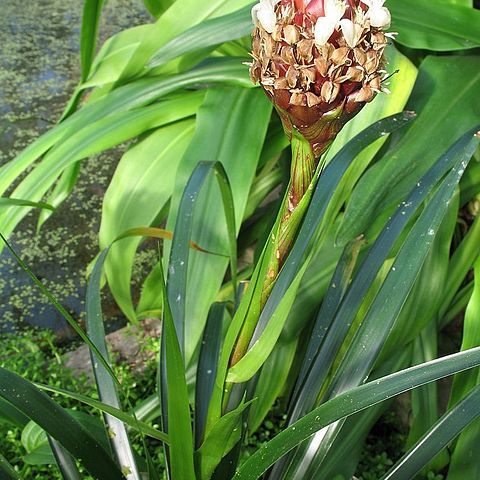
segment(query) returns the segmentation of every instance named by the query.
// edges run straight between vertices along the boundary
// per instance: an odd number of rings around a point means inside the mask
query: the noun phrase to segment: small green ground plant
[[[48,442],[47,449],[65,479],[81,479],[83,470],[100,480],[171,478],[175,480],[288,480],[350,478],[356,473],[366,437],[393,397],[411,390],[412,418],[403,456],[392,465],[379,452],[377,473],[382,480],[400,480],[441,473],[449,480],[478,478],[480,463],[473,453],[478,441],[480,340],[478,330],[480,273],[479,164],[480,14],[468,0],[389,0],[387,10],[382,0],[263,0],[252,8],[249,0],[224,1],[170,0],[144,2],[156,20],[112,36],[95,56],[96,32],[103,1],[86,0],[81,38],[82,78],[59,123],[0,170],[1,203],[0,228],[3,244],[90,349],[98,398],[0,367],[0,397],[9,415],[27,417]],[[84,330],[21,259],[7,238],[30,209],[39,209],[39,229],[73,189],[83,158],[136,138],[121,159],[104,199],[97,257],[92,263],[86,299],[86,326]],[[132,396],[128,378],[119,380],[106,345],[100,292],[106,282],[123,313],[135,325],[144,317],[161,317],[163,328],[152,391]],[[140,299],[133,299],[131,285],[133,260],[140,243],[149,237],[159,240],[158,262],[142,283]],[[251,452],[247,443],[279,402],[285,416],[277,434]],[[439,351],[439,332],[464,313],[462,345],[454,351]],[[101,412],[103,421],[95,426],[62,406],[52,394],[75,400]],[[453,375],[447,406],[439,410],[437,381]],[[0,471],[5,478],[19,478],[19,467],[1,453]],[[386,33],[390,20],[396,36]]]

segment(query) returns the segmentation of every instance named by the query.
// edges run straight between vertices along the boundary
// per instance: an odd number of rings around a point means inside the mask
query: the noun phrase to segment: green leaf
[[[46,385],[39,384],[35,385],[40,389],[65,396],[97,409],[102,412],[106,413],[117,418],[132,428],[137,430],[150,437],[161,441],[168,444],[168,436],[162,432],[141,421],[136,419],[127,413],[111,406],[103,403],[99,401],[74,392],[70,392],[62,389]]]
[[[296,381],[289,410],[289,421],[298,419],[303,414],[309,411],[317,399],[324,374],[321,370],[324,364],[317,361],[321,346],[331,326],[337,311],[351,282],[351,278],[363,240],[359,239],[358,241],[352,241],[344,250],[338,262],[314,325],[301,368]]]
[[[195,454],[196,460],[196,466],[199,480],[209,480],[223,457],[227,455],[240,439],[242,426],[241,423],[242,415],[251,402],[242,403],[242,404],[234,410],[222,416],[209,432],[201,446]]]
[[[159,49],[152,57],[148,67],[157,67],[163,65],[176,58],[196,51],[216,46],[222,43],[240,38],[250,34],[253,29],[251,14],[251,6],[218,18],[211,19],[203,22],[189,29]]]
[[[196,448],[199,448],[203,441],[205,432],[208,409],[214,386],[214,382],[216,377],[219,354],[223,337],[223,321],[225,314],[226,304],[222,303],[214,303],[211,308],[209,313],[202,338],[197,366],[195,397],[195,407],[194,411],[195,419],[195,440]]]
[[[96,262],[87,286],[86,303],[86,319],[87,333],[106,361],[109,362],[109,355],[106,342],[101,303],[101,282],[105,258],[109,251],[105,250],[101,253]],[[126,476],[127,480],[139,480],[140,476],[127,432],[124,423],[113,416],[105,414],[104,419],[108,430],[111,447],[122,469],[129,472]],[[99,397],[102,402],[121,410],[121,405],[116,382],[110,375],[110,371],[105,368],[94,352],[90,353]]]
[[[356,187],[349,201],[343,223],[338,234],[337,241],[343,244],[365,232],[377,217],[392,210],[392,206],[399,203],[415,185],[420,177],[429,169],[436,159],[454,143],[458,136],[458,132],[465,132],[477,124],[480,107],[480,99],[477,93],[480,88],[480,59],[476,57],[429,57],[422,63],[419,76],[407,108],[420,112],[418,118],[403,136],[362,178]],[[461,110],[462,115],[456,115]]]
[[[168,9],[176,0],[143,0],[145,6],[150,13],[156,18],[160,17],[162,13]]]
[[[22,480],[22,479],[1,453],[0,454],[0,473],[2,477],[2,479],[7,480]]]
[[[18,206],[22,207],[23,206],[49,210],[54,211],[54,207],[50,204],[38,202],[34,202],[27,200],[22,200],[20,199],[0,197],[0,207],[11,206]]]
[[[80,42],[80,53],[82,69],[81,81],[85,81],[89,74],[95,52],[97,36],[98,26],[104,2],[104,0],[85,0],[84,4]]]
[[[449,268],[452,244],[452,240],[457,222],[459,206],[459,195],[455,195],[450,205],[444,220],[435,236],[434,243],[429,253],[414,287],[384,347],[382,358],[387,358],[401,346],[406,344],[418,337],[419,333],[426,327],[429,322],[435,321],[441,306],[444,302],[445,296],[444,290],[450,279]]]
[[[81,167],[81,161],[78,161],[63,171],[52,192],[48,195],[47,202],[55,209],[65,201],[71,194],[77,182]],[[47,210],[41,210],[37,224],[37,233],[52,214],[54,210],[51,211]]]
[[[43,430],[42,431],[45,437],[43,442],[30,452],[23,456],[23,460],[26,464],[34,466],[39,465],[54,465],[55,461],[51,448],[48,443],[46,436]]]
[[[12,404],[40,426],[54,438],[60,442],[73,456],[81,460],[89,472],[96,477],[107,480],[117,480],[124,477],[111,457],[92,434],[46,395],[29,382],[15,374],[0,367],[0,396]]]
[[[462,285],[468,273],[480,254],[480,217],[477,217],[457,248],[451,258],[446,281],[443,287],[443,301],[440,310],[440,318],[444,316],[455,296],[455,295]],[[446,325],[441,320],[440,327],[442,328]]]
[[[480,416],[480,386],[474,389],[469,395],[450,411],[446,413],[434,427],[380,480],[410,480],[425,466],[463,430],[474,420]],[[465,470],[463,479],[474,478],[466,476]]]
[[[185,0],[175,2],[159,19],[152,27],[152,28],[140,41],[135,53],[131,56],[129,61],[120,73],[118,79],[120,80],[133,77],[144,72],[144,68],[151,57],[158,49],[159,45],[165,44],[189,28],[209,18],[212,18],[230,13],[240,8],[250,4],[252,0],[214,0],[199,3],[198,0]]]
[[[185,351],[185,323],[186,317],[185,313],[187,282],[187,275],[190,258],[190,243],[192,235],[194,214],[200,203],[200,194],[210,178],[214,177],[218,185],[221,195],[221,199],[227,232],[229,256],[233,287],[236,291],[237,279],[237,253],[236,234],[238,230],[236,226],[234,201],[230,183],[223,165],[219,162],[205,162],[201,161],[193,172],[184,190],[177,213],[174,232],[174,241],[171,249],[168,267],[167,288],[169,303],[182,355]]]
[[[228,371],[226,382],[234,383],[243,383],[251,379],[259,370],[273,350],[280,336],[292,306],[295,300],[300,283],[310,262],[309,260],[305,261],[302,267],[280,301],[276,309],[271,316],[267,325],[260,336],[250,345],[246,354],[233,366]]]
[[[480,328],[478,320],[480,312],[480,258],[479,256],[474,264],[474,274],[475,278],[473,291],[465,312],[461,350],[463,350],[480,345]],[[454,406],[457,403],[477,384],[479,373],[478,371],[473,371],[468,374],[459,374],[454,377],[450,402],[450,406]]]
[[[37,448],[42,444],[48,443],[47,436],[44,429],[42,428],[33,421],[29,421],[22,431],[21,438],[21,442],[28,454]]]
[[[475,454],[477,445],[480,440],[479,433],[479,421],[477,420],[462,433],[454,449],[448,474],[448,480],[460,480],[463,478],[477,478],[480,474],[480,463]],[[472,345],[476,346],[480,344],[480,332],[478,323],[478,319],[480,314],[480,256],[475,263],[474,267],[475,279],[473,292],[465,313],[463,337],[461,350],[466,350]],[[459,403],[464,396],[466,396],[470,390],[480,383],[480,376],[478,368],[470,372],[457,374],[454,378],[450,402],[451,407]]]
[[[256,400],[250,407],[248,419],[248,429],[250,433],[254,433],[259,428],[271,409],[275,401],[280,395],[283,390],[295,357],[298,343],[298,338],[285,343],[281,338],[262,368],[253,396]]]
[[[182,352],[178,339],[169,303],[167,289],[163,275],[163,270],[159,269],[161,277],[160,287],[163,303],[163,323],[161,357],[162,384],[161,389],[163,426],[169,433],[170,442],[168,452],[169,456],[168,469],[171,478],[176,478],[188,480],[195,480],[193,434],[190,419],[190,410],[184,363]]]
[[[436,0],[432,2],[428,0],[389,0],[388,5],[392,15],[392,30],[400,33],[396,38],[397,42],[412,48],[440,51],[448,51],[468,49],[480,46],[480,12],[466,6],[453,4],[447,0]]]
[[[237,227],[237,234],[242,221],[247,202],[250,186],[254,177],[265,136],[272,107],[260,89],[250,90],[227,88],[208,90],[205,102],[197,115],[197,129],[194,137],[178,168],[167,225],[167,229],[173,230],[184,188],[199,160],[215,160],[221,162],[226,171],[231,185],[235,210],[235,223]],[[188,273],[185,302],[186,334],[187,343],[185,349],[187,362],[191,357],[201,337],[210,306],[214,301],[222,283],[228,263],[227,258],[214,258],[192,251]],[[210,183],[202,193],[194,220],[192,239],[210,251],[224,253],[228,252],[228,233],[224,222],[217,219],[224,218],[220,192],[212,179]],[[165,256],[169,256],[169,245],[166,245]]]
[[[48,435],[48,439],[51,450],[53,453],[55,461],[62,475],[65,480],[81,480],[81,475],[74,459],[63,446],[54,439]]]
[[[21,191],[29,200],[38,201],[51,186],[61,172],[78,159],[99,152],[146,130],[179,119],[174,110],[162,111],[161,104],[144,109],[138,109],[173,91],[204,82],[209,83],[228,83],[252,87],[247,71],[241,63],[241,59],[229,58],[217,58],[205,63],[201,66],[185,74],[139,80],[117,89],[107,96],[89,104],[41,137],[23,152],[17,158],[0,168],[0,193],[4,193],[20,174],[52,146],[61,141],[57,148],[52,149],[46,158],[25,178],[15,190],[13,195],[22,198]],[[0,216],[0,227],[6,236],[28,212],[17,212],[7,208]],[[104,118],[115,113],[116,125],[112,123],[113,119]]]
[[[142,225],[153,225],[158,214],[167,203],[173,191],[176,170],[192,136],[195,124],[193,120],[186,120],[157,130],[130,149],[121,159],[104,197],[99,238],[100,248],[105,248],[124,231]],[[131,294],[131,279],[135,253],[141,240],[140,238],[126,238],[112,247],[105,266],[109,287],[117,303],[128,318],[132,321],[136,321],[136,315]]]
[[[467,369],[480,365],[480,348],[476,348],[445,357],[389,375],[348,391],[333,399],[326,402],[280,433],[273,439],[259,449],[248,459],[241,466],[234,477],[235,480],[256,480],[271,466],[289,451],[329,424],[359,412],[399,394],[425,384]]]
[[[14,406],[0,398],[0,424],[5,422],[12,425],[22,428],[29,422],[29,419],[17,409]]]

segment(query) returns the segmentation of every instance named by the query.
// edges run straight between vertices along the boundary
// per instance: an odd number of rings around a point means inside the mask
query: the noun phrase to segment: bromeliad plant
[[[435,4],[435,17],[429,2],[389,0],[393,18],[382,0],[263,0],[253,7],[246,2],[179,0],[145,3],[158,21],[123,32],[108,41],[92,64],[96,29],[103,2],[86,1],[82,42],[83,79],[59,124],[1,170],[0,186],[6,191],[21,172],[43,155],[42,159],[16,186],[10,198],[2,198],[1,230],[9,234],[30,206],[41,208],[40,225],[72,190],[81,158],[135,137],[142,136],[123,156],[105,198],[100,235],[101,250],[90,276],[86,302],[86,333],[26,266],[1,234],[12,254],[91,349],[99,401],[46,385],[38,385],[0,368],[0,416],[27,416],[47,433],[51,448],[64,479],[79,479],[78,459],[95,479],[160,479],[146,440],[142,459],[130,444],[134,431],[163,443],[167,479],[184,480],[267,479],[271,480],[353,478],[365,437],[392,397],[412,389],[414,419],[405,455],[383,479],[410,479],[425,467],[444,468],[451,452],[449,479],[463,478],[463,460],[479,439],[475,423],[464,429],[478,417],[480,348],[474,324],[478,314],[478,274],[463,285],[473,263],[478,268],[480,221],[459,235],[457,217],[480,191],[478,162],[479,58],[472,55],[424,56],[424,50],[453,51],[480,45],[480,38],[471,31],[471,22],[480,22],[478,12],[467,6]],[[103,272],[118,303],[132,323],[145,316],[161,316],[163,324],[157,389],[143,406],[128,405],[110,363],[103,324],[100,296]],[[162,258],[145,280],[138,305],[134,307],[130,286],[133,257],[142,237],[163,240]],[[276,401],[282,398],[286,416],[282,432],[247,458],[244,441],[257,430]],[[462,351],[437,359],[437,331],[467,306]],[[42,392],[68,396],[102,411],[106,434],[99,435]],[[441,419],[437,407],[436,380],[456,373],[449,408]],[[391,44],[392,36],[385,32],[391,21],[420,73],[407,108],[419,110],[402,112],[411,92],[418,70]],[[418,38],[408,18],[413,9],[423,23],[436,25]],[[245,63],[253,15],[251,77],[262,89],[253,88]],[[0,474],[17,479],[14,467],[0,456]],[[238,268],[237,253],[244,253],[246,267]],[[286,177],[279,165],[291,159]],[[58,178],[45,203],[39,202]],[[387,71],[401,70],[390,79]],[[392,95],[376,95],[388,88]],[[151,421],[161,418],[161,428]]]

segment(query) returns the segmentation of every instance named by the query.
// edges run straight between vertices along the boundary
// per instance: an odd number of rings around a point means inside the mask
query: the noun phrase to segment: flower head
[[[325,151],[346,122],[355,115],[382,90],[382,79],[385,73],[384,50],[387,44],[383,30],[390,25],[390,13],[384,5],[384,0],[261,0],[253,9],[252,13],[256,27],[253,33],[253,60],[250,71],[253,82],[260,83],[275,105],[282,119],[286,131],[291,137],[293,128],[297,129],[311,144],[317,157]]]

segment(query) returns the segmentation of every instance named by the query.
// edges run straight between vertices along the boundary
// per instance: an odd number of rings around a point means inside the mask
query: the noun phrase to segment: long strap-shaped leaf
[[[172,418],[175,427],[169,440],[171,456],[170,464],[174,478],[195,479],[193,463],[193,443],[188,395],[184,365],[175,330],[170,328],[173,323],[172,317],[166,294],[166,289],[163,277],[163,270],[160,269],[161,280],[160,284],[163,298],[164,309],[162,345],[165,356],[165,367],[166,371],[165,384],[170,394],[166,401],[167,406],[165,410],[170,415],[165,422],[166,426]],[[171,238],[171,233],[162,229],[148,228],[136,228],[128,231],[119,236],[111,245],[102,252],[96,262],[89,287],[89,293],[92,301],[88,313],[93,320],[92,324],[97,330],[97,340],[102,342],[106,351],[106,346],[100,338],[103,327],[98,325],[98,319],[101,315],[100,294],[100,282],[104,264],[111,247],[117,241],[133,236],[148,236],[162,239]],[[109,404],[119,405],[117,394],[107,379],[107,387],[104,391]],[[129,455],[128,437],[124,431],[122,442],[118,445],[114,445],[115,450],[119,449],[123,459]],[[118,428],[124,428],[114,415],[115,419],[112,423]],[[192,244],[188,239],[186,249],[191,248]],[[99,390],[104,388],[99,377]],[[103,377],[103,373],[100,369],[98,373]],[[138,425],[139,431],[143,429]]]
[[[295,410],[303,403],[297,398],[312,389],[304,383],[309,376],[314,378],[318,375],[311,370],[315,370],[315,358],[322,343],[330,327],[335,312],[338,308],[350,283],[352,272],[356,262],[363,240],[359,239],[347,245],[343,252],[334,274],[318,315],[313,329],[302,366],[296,382],[294,392],[291,397],[292,410],[291,415],[295,418]]]
[[[88,335],[106,360],[109,361],[109,355],[106,342],[101,303],[101,281],[104,262],[109,251],[108,249],[101,253],[94,267],[87,287],[86,302],[86,322]],[[125,425],[122,421],[111,415],[103,414],[110,433],[108,437],[114,453],[123,470],[127,472],[126,476],[127,480],[140,480],[140,476]],[[99,397],[102,402],[121,410],[121,404],[116,384],[109,372],[99,361],[95,353],[91,351],[91,358]]]
[[[130,427],[137,430],[150,437],[168,444],[168,436],[162,432],[137,419],[125,412],[116,408],[86,396],[59,388],[41,384],[35,384],[39,389],[47,391],[67,397],[78,401],[84,404],[92,407],[119,419]],[[140,412],[137,412],[137,417],[140,418]]]
[[[149,67],[157,67],[163,65],[176,58],[184,55],[190,53],[215,46],[228,41],[235,40],[250,34],[253,28],[251,14],[251,6],[242,9],[227,15],[205,21],[191,28],[160,48],[152,57],[150,61]]]
[[[160,285],[163,302],[163,319],[161,364],[162,386],[161,394],[162,406],[162,418],[164,428],[171,426],[169,438],[170,442],[167,452],[168,457],[167,464],[170,479],[195,480],[193,436],[192,427],[190,419],[190,408],[183,356],[168,299],[168,295],[163,274],[163,269],[158,269],[161,277]]]
[[[473,421],[480,416],[480,386],[477,386],[468,396],[454,407],[451,411],[447,412],[431,430],[380,480],[410,480],[455,438]],[[466,479],[472,477],[462,477]]]
[[[0,452],[0,478],[4,479],[5,480],[21,480],[21,478],[18,474],[10,464]]]
[[[0,367],[0,396],[12,404],[19,410],[45,430],[50,435],[57,440],[75,457],[81,459],[88,471],[95,477],[101,480],[119,480],[124,476],[110,455],[86,429],[62,408],[32,384],[19,376]]]
[[[59,141],[70,138],[85,127],[114,113],[118,113],[147,105],[173,91],[190,86],[207,83],[223,83],[239,85],[245,87],[252,86],[244,67],[241,63],[242,59],[230,58],[219,58],[205,62],[200,66],[188,72],[172,76],[141,79],[119,88],[102,98],[87,105],[41,137],[12,161],[0,168],[0,194],[4,193],[21,173],[36,160]],[[28,180],[35,184],[40,178]],[[49,166],[42,175],[48,174]],[[30,197],[28,187],[27,191],[27,197]],[[38,171],[34,176],[41,175]]]
[[[315,385],[321,385],[327,374],[363,300],[389,253],[410,219],[415,215],[416,211],[438,182],[448,170],[454,168],[456,164],[468,161],[472,146],[477,140],[472,136],[476,129],[464,135],[432,168],[418,183],[416,187],[409,197],[401,206],[385,227],[364,259],[349,289],[334,316],[335,320],[331,327],[324,341],[317,351]],[[297,410],[301,416],[306,410]]]
[[[285,294],[300,268],[302,264],[302,260],[309,245],[323,219],[332,198],[341,179],[359,153],[376,140],[405,126],[415,118],[415,114],[411,112],[404,112],[386,118],[379,121],[363,131],[349,142],[332,160],[322,173],[318,182],[310,204],[294,245],[283,267],[261,314],[258,325],[256,335],[265,328],[270,318]]]
[[[233,285],[236,291],[237,275],[237,256],[235,214],[232,194],[227,175],[222,164],[218,162],[200,162],[192,174],[185,188],[179,207],[174,233],[174,238],[168,268],[168,282],[167,286],[168,304],[168,312],[171,312],[173,323],[175,327],[175,336],[178,340],[183,358],[184,351],[185,305],[189,252],[189,246],[193,225],[194,208],[203,187],[211,174],[215,175],[221,192],[228,232],[230,262]],[[167,353],[167,342],[166,331],[162,336],[160,385],[162,408],[162,422],[164,430],[168,433],[170,418],[176,418],[175,425],[176,430],[179,420],[177,416],[170,412],[171,397],[175,395],[168,380],[170,377]],[[172,462],[171,466],[172,472],[174,468],[173,455],[175,448],[171,437]],[[188,445],[190,449],[190,442],[184,438]],[[167,314],[165,307],[163,315]],[[164,320],[164,330],[167,325]],[[182,360],[182,368],[184,368],[184,361]],[[187,421],[190,422],[190,414]],[[186,435],[186,426],[184,434]]]
[[[413,227],[398,254],[386,278],[365,317],[328,390],[327,398],[332,398],[362,383],[368,376],[416,280],[442,221],[462,175],[480,140],[469,133],[469,137],[464,137],[464,145],[457,154],[454,167],[426,207]],[[329,427],[315,436],[315,442],[320,445],[308,471],[315,471],[323,460],[341,427],[341,423]],[[417,205],[415,191],[392,219],[387,232],[396,230],[396,224],[410,203],[413,209]],[[424,178],[421,183],[426,190],[434,187]],[[308,462],[301,461],[301,470],[303,472]],[[334,322],[340,322],[338,315]],[[296,477],[301,478],[301,471]],[[359,281],[357,276],[353,282]],[[321,349],[319,356],[323,354]],[[327,364],[327,369],[331,366]]]
[[[229,181],[223,165],[218,162],[200,162],[192,174],[185,188],[179,208],[174,231],[175,240],[172,245],[168,269],[167,284],[168,296],[177,333],[182,352],[184,351],[185,303],[190,240],[193,227],[193,215],[195,206],[204,185],[210,175],[214,175],[220,189],[223,203],[228,234],[230,263],[233,286],[236,292],[237,276],[237,250],[234,203]]]
[[[404,370],[355,388],[323,404],[296,422],[258,450],[240,467],[235,476],[234,480],[256,480],[272,465],[288,452],[326,426],[414,388],[476,366],[480,365],[480,347],[445,357]]]
[[[48,436],[48,441],[54,456],[55,460],[64,479],[65,480],[81,480],[81,476],[77,466],[74,459],[69,453],[62,445],[49,435]]]
[[[10,206],[27,207],[45,209],[53,211],[54,207],[50,204],[38,202],[34,202],[27,200],[23,200],[21,199],[0,197],[0,207]]]
[[[80,42],[81,64],[82,68],[81,81],[85,81],[88,77],[95,53],[97,38],[97,34],[99,21],[104,2],[104,0],[85,0],[84,4]]]
[[[195,445],[197,449],[201,446],[204,437],[208,411],[208,408],[212,394],[218,366],[218,359],[220,351],[223,334],[223,320],[225,313],[226,303],[214,303],[210,309],[201,343],[196,378],[195,401]]]

